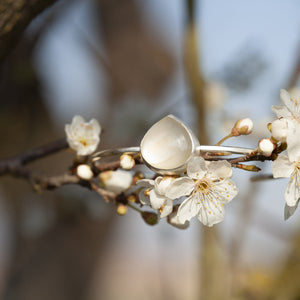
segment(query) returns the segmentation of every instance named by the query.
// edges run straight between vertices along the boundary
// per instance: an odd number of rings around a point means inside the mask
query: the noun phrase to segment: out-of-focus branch
[[[95,191],[104,198],[105,201],[108,202],[111,200],[116,200],[117,195],[114,193],[103,189],[99,187],[99,185],[92,182],[91,183],[91,189]]]
[[[204,89],[205,83],[203,78],[200,72],[200,66],[198,58],[199,54],[197,34],[196,35],[195,12],[195,1],[191,0],[186,0],[188,16],[186,26],[185,40],[184,49],[185,53],[184,54],[185,63],[186,75],[190,88],[191,99],[192,99],[196,109],[198,120],[198,130],[199,140],[201,144],[207,144],[208,142],[205,113],[206,112],[205,103]]]
[[[2,62],[18,41],[20,37],[26,28],[34,18],[57,0],[0,0],[0,63]]]
[[[199,4],[199,1],[191,0],[186,0],[186,9],[188,16],[186,26],[184,50],[185,50],[185,63],[186,75],[190,88],[191,99],[192,99],[197,113],[198,121],[198,136],[201,144],[209,144],[209,140],[206,123],[206,105],[204,92],[205,82],[200,70],[199,57],[198,40],[196,32],[195,14],[196,3]],[[223,275],[224,271],[224,262],[218,251],[218,246],[219,238],[216,228],[203,228],[201,246],[201,252],[199,256],[200,272],[201,283],[199,289],[199,299],[204,299],[208,300],[213,299],[227,299],[226,281]]]
[[[64,139],[59,140],[23,153],[19,155],[13,157],[0,160],[0,175],[8,173],[15,173],[16,175],[20,174],[21,177],[24,170],[23,166],[31,162],[57,152],[63,149],[68,148],[68,144],[65,138]]]

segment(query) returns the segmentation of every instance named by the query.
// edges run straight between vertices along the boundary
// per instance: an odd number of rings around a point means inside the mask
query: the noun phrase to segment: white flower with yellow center
[[[138,180],[137,185],[143,188],[141,190],[139,193],[139,198],[141,203],[145,205],[150,205],[154,209],[159,211],[161,218],[168,216],[172,212],[173,208],[173,201],[169,198],[166,195],[170,185],[174,178],[169,176],[162,177],[161,176],[154,179],[156,180],[146,179]]]
[[[97,120],[93,119],[88,122],[86,122],[81,116],[77,115],[73,117],[71,124],[65,124],[65,130],[67,137],[67,141],[70,147],[77,152],[77,155],[89,155],[93,153],[96,149],[100,141],[101,126],[99,124]]]
[[[180,205],[177,215],[180,222],[183,223],[198,215],[198,220],[207,226],[211,226],[222,221],[225,213],[224,205],[233,199],[237,195],[238,190],[235,184],[229,179],[232,175],[232,166],[226,161],[217,161],[209,162],[200,157],[195,157],[188,162],[187,171],[188,177],[183,177],[173,180],[166,194],[166,196],[172,199],[178,198],[184,196],[189,196]]]

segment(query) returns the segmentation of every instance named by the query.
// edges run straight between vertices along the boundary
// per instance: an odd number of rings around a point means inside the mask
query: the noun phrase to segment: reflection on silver
[[[241,154],[245,155],[250,154],[254,150],[246,148],[221,146],[205,146],[201,145],[190,128],[184,124],[181,120],[172,115],[167,115],[153,125],[151,127],[144,136],[139,147],[122,148],[102,151],[95,154],[93,161],[98,160],[104,157],[115,155],[120,155],[124,153],[139,153],[145,165],[156,173],[168,175],[179,174],[186,171],[188,162],[190,161],[192,157],[199,156],[202,151],[212,155],[225,156],[233,154]]]
[[[254,149],[238,147],[226,146],[218,146],[203,145],[196,147],[196,150],[202,152],[218,153],[222,153],[222,156],[225,156],[233,154],[249,155],[250,154],[254,151]],[[117,155],[121,155],[125,153],[132,154],[136,154],[140,153],[140,147],[126,147],[128,148],[109,149],[98,152],[93,155],[93,160],[95,161],[105,157],[113,156]]]

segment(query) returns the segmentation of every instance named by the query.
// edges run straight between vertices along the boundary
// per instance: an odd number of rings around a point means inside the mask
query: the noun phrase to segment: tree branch
[[[7,173],[12,173],[24,177],[22,174],[24,170],[23,166],[29,163],[38,159],[42,158],[59,151],[63,149],[68,149],[68,144],[65,138],[59,140],[23,153],[19,155],[13,157],[0,160],[0,175]]]
[[[18,41],[23,32],[33,19],[48,7],[58,0],[0,0],[0,63],[2,62],[12,49]]]

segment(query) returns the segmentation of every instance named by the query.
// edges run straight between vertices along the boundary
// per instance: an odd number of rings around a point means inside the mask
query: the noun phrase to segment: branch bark
[[[3,61],[16,44],[24,31],[33,19],[57,0],[0,0],[0,63]]]
[[[2,175],[6,173],[15,173],[19,171],[23,166],[35,160],[42,158],[66,148],[68,148],[68,144],[65,138],[34,149],[13,157],[0,160],[0,175]]]

